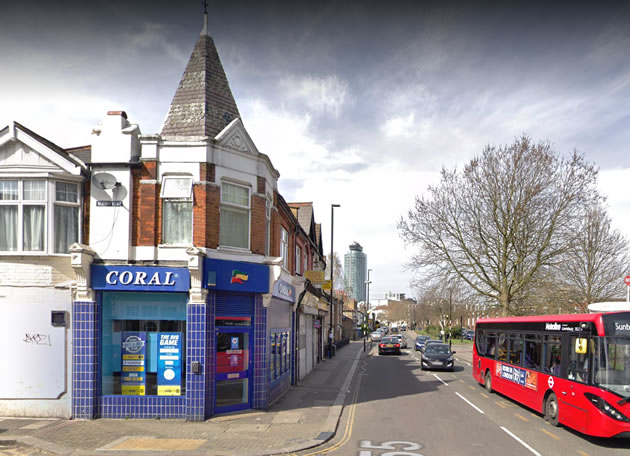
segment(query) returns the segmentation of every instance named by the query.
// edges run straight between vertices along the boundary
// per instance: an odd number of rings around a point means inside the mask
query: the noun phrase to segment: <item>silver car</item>
[[[371,340],[376,342],[380,341],[382,337],[382,333],[380,331],[376,331],[371,333],[370,338]]]
[[[401,348],[407,348],[407,342],[404,336],[403,336],[399,334],[395,334],[397,335],[390,336],[393,337],[398,338],[400,342]]]

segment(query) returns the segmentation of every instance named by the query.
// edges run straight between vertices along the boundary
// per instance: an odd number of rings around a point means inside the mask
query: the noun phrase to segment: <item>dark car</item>
[[[415,351],[418,351],[424,349],[425,342],[430,339],[430,336],[421,335],[416,337],[415,344]]]
[[[438,340],[428,339],[430,340],[426,340],[424,344],[424,347],[421,347],[420,350],[423,354],[427,346],[433,344],[443,344],[443,341],[439,340]]]
[[[451,351],[448,344],[440,343],[427,345],[422,356],[421,365],[421,370],[430,369],[439,369],[454,370],[454,360],[453,355],[457,352]]]
[[[397,337],[391,337],[387,336],[382,338],[380,342],[378,347],[378,351],[379,355],[387,353],[392,353],[401,354],[401,345]]]
[[[466,340],[473,340],[474,338],[474,331],[472,330],[465,330],[463,334],[463,338]]]

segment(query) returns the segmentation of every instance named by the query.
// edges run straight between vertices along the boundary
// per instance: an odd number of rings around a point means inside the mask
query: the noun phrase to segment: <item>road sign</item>
[[[630,287],[630,274],[628,277],[627,275],[624,279],[625,284]]]
[[[331,286],[331,282],[330,280],[326,280],[323,282],[322,289],[326,291],[330,291],[332,287]]]

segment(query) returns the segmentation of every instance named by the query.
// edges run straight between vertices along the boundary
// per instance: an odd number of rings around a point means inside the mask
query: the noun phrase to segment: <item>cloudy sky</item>
[[[287,201],[314,201],[316,221],[323,223],[325,252],[330,252],[330,204],[336,202],[334,247],[342,256],[354,240],[363,245],[372,273],[371,298],[380,298],[385,291],[414,293],[409,284],[412,274],[403,267],[408,256],[395,225],[429,184],[438,182],[440,168],[461,166],[488,144],[507,144],[524,132],[536,140],[549,140],[559,154],[570,154],[575,148],[600,167],[600,188],[607,197],[614,226],[630,237],[630,57],[630,4],[608,2],[540,4],[530,1],[516,7],[514,2],[430,2],[387,1],[249,2],[209,2],[209,27],[218,49],[243,120],[259,149],[269,155],[280,174],[279,189]],[[124,110],[144,134],[158,133],[202,25],[202,7],[199,0],[16,1],[0,0],[0,128],[14,119],[63,147],[90,144],[90,133],[109,110]]]

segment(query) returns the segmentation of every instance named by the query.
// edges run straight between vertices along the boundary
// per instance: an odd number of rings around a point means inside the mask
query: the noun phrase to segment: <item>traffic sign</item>
[[[630,287],[630,275],[629,275],[624,278],[624,280],[625,284]]]
[[[332,289],[331,282],[330,280],[325,280],[323,283],[323,287],[322,285],[323,290],[328,291],[330,291]]]

